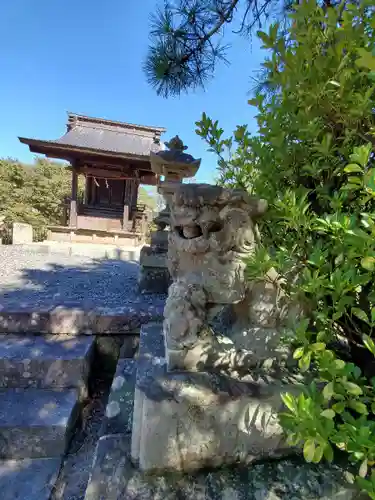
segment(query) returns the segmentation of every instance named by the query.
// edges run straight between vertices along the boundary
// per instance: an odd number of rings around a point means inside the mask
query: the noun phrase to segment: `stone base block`
[[[286,445],[277,416],[282,406],[280,393],[291,388],[275,381],[269,383],[263,381],[248,383],[237,381],[225,376],[205,373],[167,373],[165,360],[161,355],[164,349],[161,325],[157,331],[154,327],[153,335],[141,335],[134,407],[132,446],[132,459],[144,471],[172,470],[187,471],[236,463],[247,463],[257,460],[290,454],[291,450]]]
[[[151,246],[161,248],[166,250],[167,252],[168,246],[168,241],[169,231],[162,230],[164,231],[156,231],[151,234]]]
[[[148,252],[142,252],[140,259],[140,264],[142,267],[163,268],[167,268],[167,252],[153,252],[152,250]]]
[[[99,439],[89,482],[86,492],[85,500],[118,500],[122,499],[157,500],[287,500],[365,500],[366,495],[360,496],[357,490],[345,481],[342,469],[332,464],[309,464],[300,459],[264,462],[250,467],[235,467],[221,468],[215,471],[202,471],[192,474],[173,474],[157,475],[145,474],[133,467],[129,457],[128,435],[115,434],[104,436]]]
[[[167,268],[157,267],[141,267],[139,279],[139,288],[140,292],[144,294],[148,293],[167,294],[170,283],[170,277],[169,272]]]

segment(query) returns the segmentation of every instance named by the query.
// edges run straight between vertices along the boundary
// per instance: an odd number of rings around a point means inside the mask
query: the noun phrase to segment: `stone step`
[[[131,443],[131,453],[132,459],[135,464],[139,465],[141,449],[141,437],[143,425],[143,408],[146,396],[147,388],[150,384],[150,389],[155,392],[153,396],[157,401],[164,397],[163,392],[153,381],[158,378],[158,374],[163,374],[165,370],[165,352],[163,334],[163,326],[161,322],[155,322],[142,326],[140,331],[139,346],[136,371],[136,385],[134,395]]]
[[[61,464],[61,458],[41,458],[43,459],[0,460],[0,490],[2,500],[49,500],[58,475]]]
[[[85,309],[79,304],[66,304],[62,306],[41,307],[37,309],[32,305],[18,306],[8,306],[0,311],[0,332],[5,334],[18,333],[31,333],[39,335],[44,334],[95,335],[111,334],[120,335],[131,333],[142,325],[152,321],[163,321],[164,299],[151,302],[143,301],[125,305],[125,307]]]
[[[66,451],[75,424],[79,414],[79,401],[76,389],[58,391],[28,388],[30,389],[6,389],[0,390],[0,459],[13,459],[59,457]]]
[[[111,388],[106,409],[101,428],[101,435],[121,433],[130,435],[132,430],[133,408],[136,373],[136,360],[132,359],[120,359],[118,362],[114,379]]]
[[[0,335],[0,388],[75,388],[84,389],[87,385],[91,362],[93,358],[95,337],[91,336],[82,336],[58,335],[42,336]]]

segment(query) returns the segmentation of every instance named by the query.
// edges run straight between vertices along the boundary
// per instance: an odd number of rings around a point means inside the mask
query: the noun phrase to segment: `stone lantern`
[[[151,169],[158,179],[158,191],[163,197],[165,201],[165,208],[157,215],[153,221],[157,229],[151,233],[151,243],[142,248],[140,258],[140,265],[139,288],[142,293],[167,293],[168,288],[170,281],[169,273],[167,267],[168,237],[170,220],[169,201],[177,187],[182,183],[183,179],[194,177],[200,167],[201,159],[196,159],[191,155],[185,152],[187,148],[179,137],[177,135],[164,145],[169,149],[155,153],[150,151],[150,157]]]

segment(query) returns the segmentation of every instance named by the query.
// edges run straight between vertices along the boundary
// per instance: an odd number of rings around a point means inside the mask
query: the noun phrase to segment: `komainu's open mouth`
[[[223,229],[223,224],[218,221],[211,221],[213,222],[203,224],[203,228],[198,224],[194,223],[183,225],[175,226],[175,231],[181,238],[186,239],[194,239],[203,236],[208,239],[210,233],[218,232]]]
[[[188,225],[181,226],[177,226],[176,225],[175,230],[180,237],[186,239],[192,239],[197,238],[203,235],[202,228],[197,224],[190,224]]]

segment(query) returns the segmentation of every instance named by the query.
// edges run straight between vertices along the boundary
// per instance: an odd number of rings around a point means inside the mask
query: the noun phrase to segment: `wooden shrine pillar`
[[[78,174],[76,169],[74,165],[72,165],[72,188],[70,206],[70,215],[69,226],[72,227],[77,227],[77,204],[78,182]]]
[[[132,182],[132,200],[131,205],[132,207],[136,207],[138,199],[139,184],[140,184],[139,180],[138,179],[134,179]]]

